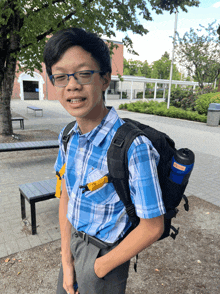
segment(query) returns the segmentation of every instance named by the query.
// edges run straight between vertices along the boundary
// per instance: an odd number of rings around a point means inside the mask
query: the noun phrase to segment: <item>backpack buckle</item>
[[[174,239],[174,241],[179,232],[179,228],[177,229],[171,225],[171,227],[170,228],[174,231],[169,235]]]
[[[62,138],[62,140],[64,143],[68,143],[69,139],[70,136],[68,135],[65,136],[65,134]]]
[[[116,138],[113,142],[112,140],[112,144],[113,144],[117,147],[121,148],[122,147],[124,143],[124,139],[120,138]]]
[[[56,176],[60,179],[58,180],[62,180],[60,173],[57,171],[56,172]]]
[[[184,195],[182,196],[185,201],[184,207],[186,211],[189,211],[189,205],[187,197]]]

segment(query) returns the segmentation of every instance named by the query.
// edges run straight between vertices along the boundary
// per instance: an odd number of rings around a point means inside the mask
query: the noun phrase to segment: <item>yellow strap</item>
[[[106,183],[108,183],[108,176],[104,176],[104,177],[96,181],[92,182],[88,184],[87,185],[87,186],[90,191],[94,191],[100,188]]]
[[[104,176],[104,177],[96,181],[92,182],[88,184],[87,185],[87,186],[90,191],[94,191],[100,188],[106,183],[108,183],[108,176]],[[56,190],[55,196],[58,198],[60,198],[61,194],[61,179],[65,172],[65,163],[60,170],[59,173],[59,175],[56,175],[57,179]]]
[[[59,176],[57,175],[56,174],[57,179],[56,190],[55,196],[58,198],[60,198],[61,194],[61,179],[65,172],[65,163],[60,170],[59,172]]]

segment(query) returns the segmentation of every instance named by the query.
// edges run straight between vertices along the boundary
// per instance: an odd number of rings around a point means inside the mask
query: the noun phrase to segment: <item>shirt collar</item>
[[[94,145],[97,147],[98,147],[105,138],[110,131],[113,127],[115,123],[118,119],[119,118],[117,113],[114,107],[107,107],[109,110],[108,114],[104,117],[101,123],[90,132],[82,135],[80,133],[80,131],[77,121],[72,130],[72,132],[77,133],[79,133],[80,136],[82,136],[88,140]]]

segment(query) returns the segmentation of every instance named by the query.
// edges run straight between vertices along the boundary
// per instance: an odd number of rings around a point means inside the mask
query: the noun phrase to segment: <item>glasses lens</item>
[[[75,76],[75,78],[79,84],[86,84],[90,83],[92,78],[93,72],[87,71],[83,71],[75,73],[74,78]]]
[[[77,72],[71,75],[65,74],[57,74],[53,75],[53,79],[52,79],[55,86],[59,87],[63,87],[67,86],[69,78],[67,77],[72,76],[74,76],[75,80],[80,84],[87,84],[91,83],[93,74],[96,72],[100,72],[98,71],[79,71],[81,72]]]
[[[55,75],[54,76],[54,85],[59,87],[66,86],[68,83],[68,76],[64,74],[59,75],[59,74]]]

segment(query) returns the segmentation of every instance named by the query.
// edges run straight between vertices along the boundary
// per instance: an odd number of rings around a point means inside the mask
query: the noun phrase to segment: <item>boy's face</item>
[[[77,83],[77,82],[73,76],[69,77],[69,81],[67,86],[62,88],[56,87],[58,98],[60,102],[67,111],[73,116],[79,119],[81,118],[86,119],[93,119],[97,116],[101,117],[104,110],[104,105],[102,96],[102,92],[108,88],[111,78],[109,73],[102,78],[99,73],[94,73],[92,77],[92,83],[83,85]],[[66,51],[62,56],[58,62],[52,66],[52,74],[72,74],[79,71],[88,70],[101,70],[96,60],[92,56],[89,52],[85,51],[82,47],[78,46],[73,46]],[[105,115],[103,114],[102,120]]]

